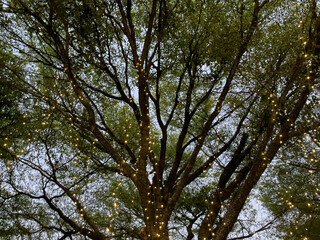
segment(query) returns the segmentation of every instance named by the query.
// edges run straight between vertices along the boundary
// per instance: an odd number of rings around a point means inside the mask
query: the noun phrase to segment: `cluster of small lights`
[[[113,223],[115,219],[115,217],[119,215],[118,206],[119,208],[119,200],[116,195],[117,195],[116,193],[121,187],[122,189],[123,183],[123,179],[121,178],[115,189],[113,191],[111,195],[113,198],[114,199],[112,205],[113,211],[112,209],[112,214],[108,214],[109,222],[108,226],[105,227],[105,232],[112,237],[116,235],[113,233],[113,229],[114,229]]]

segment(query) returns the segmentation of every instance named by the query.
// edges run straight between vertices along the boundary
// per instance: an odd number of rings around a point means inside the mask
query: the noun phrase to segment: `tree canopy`
[[[137,1],[127,0],[2,0],[0,6],[0,106],[0,237],[30,239],[140,239],[145,240],[164,239],[183,239],[216,240],[248,238],[269,227],[273,221],[254,228],[246,217],[255,217],[247,207],[255,189],[274,218],[281,216],[284,224],[279,223],[279,229],[297,237],[316,239],[320,234],[315,226],[319,222],[318,153],[319,108],[320,9],[316,0],[296,1],[274,0],[141,0]],[[305,228],[313,229],[311,236]]]

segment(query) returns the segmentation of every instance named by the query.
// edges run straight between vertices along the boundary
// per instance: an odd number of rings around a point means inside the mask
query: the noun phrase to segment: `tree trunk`
[[[155,221],[154,225],[147,225],[142,228],[140,232],[141,239],[144,240],[160,240],[158,239],[165,240],[169,240],[169,234],[167,224],[168,226],[168,224],[160,220],[156,222]]]

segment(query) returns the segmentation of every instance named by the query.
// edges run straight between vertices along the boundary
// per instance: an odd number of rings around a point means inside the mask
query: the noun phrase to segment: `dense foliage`
[[[188,239],[215,240],[248,238],[269,227],[273,217],[280,220],[277,226],[281,232],[301,238],[316,239],[319,234],[316,226],[319,221],[318,166],[319,93],[320,17],[319,5],[316,0],[299,1],[271,0],[190,0],[182,1],[160,0],[82,0],[3,0],[0,7],[0,105],[0,151],[0,237],[30,239]],[[247,202],[255,196],[254,191],[270,211],[270,222],[254,225],[255,214]]]

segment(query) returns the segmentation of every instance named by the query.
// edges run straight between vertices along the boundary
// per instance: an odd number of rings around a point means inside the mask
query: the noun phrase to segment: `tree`
[[[215,1],[188,0],[184,1],[154,0],[150,1],[90,0],[77,1],[59,0],[36,1],[13,0],[1,2],[1,41],[6,47],[1,53],[1,84],[22,94],[17,112],[22,116],[16,128],[5,128],[8,135],[2,142],[0,209],[6,221],[1,227],[1,233],[6,236],[19,236],[43,239],[141,239],[145,240],[177,238],[182,234],[187,239],[193,238],[223,240],[240,227],[239,216],[249,197],[262,175],[284,149],[291,154],[298,153],[300,149],[287,149],[288,144],[306,133],[319,129],[319,103],[312,98],[317,98],[319,84],[320,26],[319,6],[315,0],[290,2],[265,0]],[[251,237],[252,232],[244,233]]]

